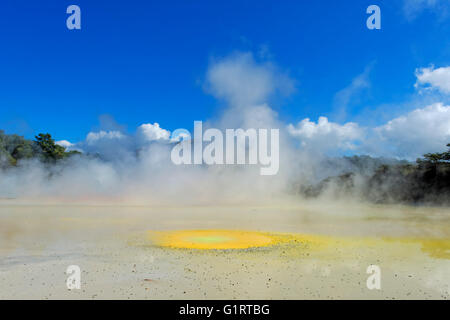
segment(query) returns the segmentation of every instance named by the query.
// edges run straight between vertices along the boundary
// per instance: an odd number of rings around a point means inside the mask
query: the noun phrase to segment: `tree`
[[[419,164],[426,163],[436,164],[441,163],[445,163],[450,161],[450,142],[446,145],[449,149],[449,150],[445,152],[441,153],[428,153],[423,156],[423,159],[420,158],[416,160]]]
[[[15,134],[9,135],[5,134],[1,129],[0,131],[0,153],[3,159],[3,164],[5,159],[8,160],[10,165],[16,165],[18,160],[31,158],[39,151],[32,141],[28,140],[21,136]]]
[[[42,157],[44,161],[49,161],[54,162],[61,159],[65,158],[68,154],[65,152],[65,148],[55,143],[54,139],[52,138],[50,134],[46,133],[46,134],[41,133],[37,136],[35,136],[35,143],[38,145],[42,152]]]
[[[17,164],[16,163],[16,159],[15,159],[6,151],[4,147],[0,144],[0,168],[5,167],[6,167]]]
[[[29,159],[33,157],[35,152],[33,149],[33,146],[31,142],[25,140],[23,143],[16,146],[11,154],[12,157],[17,160],[24,159]]]
[[[35,136],[35,140],[33,141],[26,139],[22,136],[14,134],[9,135],[5,134],[3,130],[0,130],[0,168],[6,168],[12,166],[16,166],[20,160],[24,159],[39,158],[45,162],[51,162],[53,163],[64,158],[81,153],[75,150],[66,152],[66,149],[55,142],[51,135],[47,133],[45,134],[41,133],[37,136]]]

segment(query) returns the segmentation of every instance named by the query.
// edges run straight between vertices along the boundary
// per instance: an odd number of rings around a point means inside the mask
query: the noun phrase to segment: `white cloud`
[[[447,0],[403,0],[403,12],[406,18],[411,21],[420,15],[423,11],[428,10],[436,13],[442,18],[446,17],[449,12],[450,2]]]
[[[375,137],[375,142],[379,148],[384,148],[379,152],[388,155],[414,159],[428,152],[434,152],[445,149],[446,144],[450,142],[450,106],[445,106],[441,103],[437,103],[421,109],[417,109],[403,116],[396,118],[381,126],[374,129]]]
[[[363,139],[365,134],[363,129],[358,124],[351,122],[346,123],[342,125],[333,122],[329,122],[326,117],[320,117],[317,123],[313,122],[308,118],[301,121],[296,126],[289,124],[287,128],[289,133],[300,140],[303,147],[307,149],[311,149],[316,151],[343,150],[354,150],[357,148],[357,144]]]
[[[85,141],[89,144],[94,144],[99,142],[97,141],[124,139],[125,137],[126,136],[119,131],[104,131],[102,130],[98,132],[90,132],[87,136]]]
[[[62,140],[54,142],[56,143],[56,144],[66,148],[70,148],[70,147],[74,146],[74,144],[66,140]]]
[[[307,118],[299,122],[297,126],[287,125],[288,132],[294,137],[300,140],[303,148],[324,153],[331,153],[335,152],[344,153],[348,151],[358,154],[369,154],[375,156],[395,157],[414,160],[426,153],[445,150],[446,144],[450,142],[450,107],[440,103],[436,103],[423,108],[416,109],[402,116],[395,118],[380,126],[371,128],[363,128],[356,123],[349,122],[342,125],[330,121],[325,117],[320,117],[317,123],[311,121]]]
[[[246,107],[266,103],[269,98],[277,92],[286,95],[291,93],[294,89],[294,82],[286,75],[278,71],[275,66],[269,63],[256,63],[251,53],[237,53],[219,61],[215,61],[209,68],[206,77],[206,89],[217,98],[224,99],[231,105],[235,107]]]
[[[154,124],[149,123],[147,124],[143,124],[139,126],[137,130],[136,135],[139,140],[143,142],[147,142],[157,140],[169,140],[170,136],[170,132],[167,130],[161,128],[159,124],[155,122]]]
[[[78,151],[82,152],[83,150],[79,148],[78,144],[74,143],[69,142],[71,141],[65,140],[55,141],[56,144],[61,146],[67,149],[65,150],[68,151]]]
[[[104,159],[115,161],[121,161],[125,160],[129,161],[133,161],[138,151],[148,146],[150,142],[154,141],[161,142],[170,142],[170,131],[161,128],[158,123],[143,124],[138,127],[135,135],[130,135],[117,130],[102,130],[95,132],[91,132],[87,135],[85,140],[69,146],[71,150],[78,150],[87,153],[100,155]]]
[[[432,66],[433,67],[416,69],[416,73],[417,81],[415,86],[419,88],[419,85],[430,85],[426,88],[436,89],[446,94],[450,94],[450,67],[441,67],[436,69]]]
[[[82,152],[101,155],[102,158],[115,161],[121,161],[125,159],[130,159],[133,157],[134,147],[133,148],[134,143],[133,138],[119,131],[114,130],[108,131],[101,130],[97,132],[91,132],[87,135],[85,140],[74,145]]]

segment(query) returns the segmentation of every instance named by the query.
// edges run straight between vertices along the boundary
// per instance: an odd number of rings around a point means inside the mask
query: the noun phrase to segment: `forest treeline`
[[[50,134],[46,133],[41,133],[35,136],[35,140],[29,140],[21,136],[14,134],[5,134],[3,130],[0,130],[0,166],[3,167],[16,166],[19,161],[34,158],[46,163],[53,163],[76,154],[81,154],[77,151],[66,151],[66,148],[57,144]]]
[[[440,153],[428,153],[417,159],[415,163],[404,161],[384,161],[366,156],[345,157],[347,161],[352,165],[352,169],[338,176],[329,177],[314,185],[300,186],[297,191],[307,197],[318,197],[325,194],[339,198],[351,195],[376,203],[404,203],[427,204],[441,204],[450,205],[450,142],[447,151]],[[373,170],[367,170],[375,163],[379,165]]]

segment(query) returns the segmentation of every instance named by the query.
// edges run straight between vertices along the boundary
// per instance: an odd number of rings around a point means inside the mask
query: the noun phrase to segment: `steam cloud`
[[[90,201],[119,201],[146,204],[256,203],[283,201],[290,195],[293,185],[313,183],[329,175],[341,173],[342,169],[321,168],[321,161],[329,154],[342,154],[346,152],[413,159],[426,152],[438,151],[450,141],[450,107],[441,102],[418,108],[377,127],[369,128],[354,122],[340,123],[330,121],[327,117],[320,117],[317,122],[305,118],[295,125],[281,122],[276,111],[270,107],[270,100],[276,96],[287,96],[295,91],[295,81],[271,62],[257,62],[251,53],[236,53],[212,62],[206,73],[205,91],[225,102],[228,106],[218,119],[191,119],[204,121],[204,129],[211,127],[222,129],[233,128],[280,128],[280,170],[276,176],[260,176],[259,166],[243,165],[221,165],[211,166],[175,165],[171,162],[170,153],[175,141],[171,140],[171,132],[156,123],[145,123],[138,127],[134,134],[128,134],[119,128],[107,129],[89,133],[84,141],[75,143],[63,140],[57,143],[71,150],[80,150],[93,156],[75,156],[56,165],[47,167],[37,161],[22,161],[17,168],[0,171],[0,197],[59,199]],[[418,82],[438,86],[442,91],[442,71],[422,69],[417,72]]]

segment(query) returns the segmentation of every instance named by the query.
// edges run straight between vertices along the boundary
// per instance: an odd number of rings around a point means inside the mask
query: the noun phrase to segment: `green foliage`
[[[0,156],[2,164],[5,165],[5,162],[10,165],[16,165],[17,161],[21,159],[27,158],[31,158],[34,153],[32,142],[20,136],[14,134],[12,135],[7,135],[0,129]]]
[[[41,156],[45,162],[53,161],[51,162],[56,161],[64,158],[67,156],[64,147],[57,145],[49,133],[43,134],[41,133],[35,137],[37,145],[41,148],[42,154]]]
[[[2,167],[16,164],[16,159],[15,159],[6,151],[4,147],[0,145],[0,167]]]
[[[423,156],[423,159],[420,158],[416,160],[419,164],[430,163],[432,164],[445,163],[450,161],[450,143],[446,145],[449,149],[448,151],[441,153],[428,153]]]
[[[41,133],[35,137],[35,141],[28,140],[21,136],[15,134],[9,135],[5,134],[4,131],[0,130],[0,166],[2,167],[15,166],[21,160],[26,159],[37,158],[47,163],[52,163],[77,154],[81,153],[77,151],[72,151],[66,152],[65,148],[56,144],[56,143],[49,133],[45,134]]]

